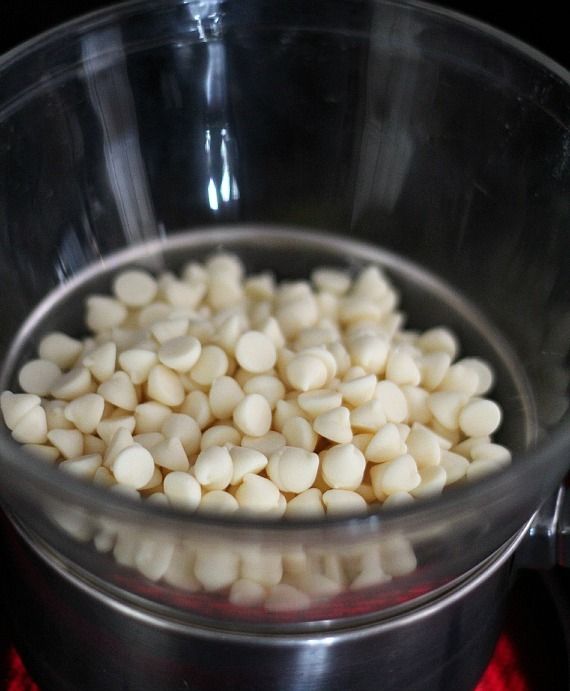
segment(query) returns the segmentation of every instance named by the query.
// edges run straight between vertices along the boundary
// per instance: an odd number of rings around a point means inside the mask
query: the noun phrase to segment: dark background
[[[495,0],[491,2],[464,0],[442,0],[440,4],[480,19],[518,37],[537,48],[567,67],[570,67],[570,52],[566,20],[563,17],[563,3],[546,0],[542,2],[516,3],[506,0]],[[112,3],[104,0],[59,0],[27,3],[20,0],[0,0],[0,52],[4,52],[11,47],[47,29],[71,18]],[[274,0],[285,4],[288,0]]]

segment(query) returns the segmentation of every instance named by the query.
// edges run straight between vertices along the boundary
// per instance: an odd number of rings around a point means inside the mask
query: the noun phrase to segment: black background
[[[567,23],[565,19],[564,4],[550,0],[539,2],[511,2],[507,0],[496,0],[492,2],[461,0],[443,0],[440,4],[480,19],[518,37],[542,51],[565,66],[570,68],[570,54]],[[51,27],[76,16],[111,4],[103,0],[63,0],[52,2],[48,0],[28,2],[20,0],[0,0],[0,52],[4,52],[15,45]],[[285,4],[288,0],[274,0]]]

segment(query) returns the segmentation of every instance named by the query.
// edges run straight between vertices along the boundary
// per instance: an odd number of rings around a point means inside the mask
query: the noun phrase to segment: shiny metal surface
[[[299,691],[365,691],[378,688],[379,678],[385,691],[471,691],[491,654],[501,624],[502,606],[510,576],[512,555],[523,533],[506,545],[492,562],[457,589],[410,613],[384,622],[337,631],[290,635],[248,634],[233,631],[185,625],[132,606],[90,586],[39,547],[15,532],[6,520],[2,525],[15,558],[8,584],[13,583],[12,596],[8,599],[11,616],[26,663],[46,691],[168,691],[221,689]]]

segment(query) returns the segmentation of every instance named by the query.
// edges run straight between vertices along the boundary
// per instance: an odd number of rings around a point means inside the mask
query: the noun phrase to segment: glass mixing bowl
[[[8,53],[0,63],[0,345],[3,363],[2,389],[12,385],[15,368],[32,355],[42,332],[57,326],[81,333],[81,297],[95,286],[107,286],[121,262],[133,261],[151,268],[173,267],[221,248],[239,253],[249,271],[272,267],[281,278],[306,277],[312,267],[324,264],[357,267],[371,261],[384,265],[401,290],[409,326],[422,329],[440,322],[456,328],[466,354],[488,356],[500,373],[496,396],[506,410],[503,438],[515,451],[512,466],[475,484],[454,488],[439,498],[363,516],[301,522],[205,517],[131,500],[67,476],[26,453],[0,428],[0,491],[4,508],[20,530],[64,567],[127,600],[189,620],[231,627],[332,627],[406,610],[454,585],[488,560],[520,530],[567,470],[570,447],[568,403],[570,324],[570,77],[564,69],[517,40],[447,10],[412,2],[330,0],[313,2],[136,0],[68,23]],[[226,585],[241,568],[257,573],[268,589],[274,584],[276,566],[305,580],[310,597],[292,597],[283,609],[229,605]],[[142,546],[152,555],[172,549],[177,564],[169,581],[152,579],[132,567]],[[352,590],[342,579],[376,549],[391,579]],[[190,574],[196,559],[221,575],[216,587],[204,588]],[[318,577],[335,573],[340,587],[326,589]]]

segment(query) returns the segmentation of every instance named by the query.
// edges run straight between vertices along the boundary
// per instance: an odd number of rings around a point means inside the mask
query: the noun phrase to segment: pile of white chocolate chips
[[[91,334],[80,341],[62,333],[48,333],[39,344],[39,357],[20,368],[19,384],[24,393],[2,392],[0,409],[15,441],[61,470],[116,491],[189,510],[291,517],[314,517],[366,511],[368,507],[400,505],[441,493],[446,486],[485,475],[510,462],[510,452],[490,439],[501,423],[501,409],[486,397],[495,379],[489,365],[477,357],[458,360],[457,337],[443,326],[420,333],[404,329],[396,292],[378,266],[367,266],[354,278],[347,272],[329,268],[314,269],[310,280],[277,283],[270,272],[246,277],[239,258],[220,253],[204,263],[190,262],[180,274],[164,273],[157,278],[140,269],[125,270],[113,280],[113,296],[93,295],[86,300],[86,323]]]

